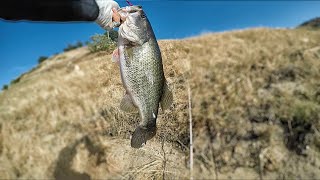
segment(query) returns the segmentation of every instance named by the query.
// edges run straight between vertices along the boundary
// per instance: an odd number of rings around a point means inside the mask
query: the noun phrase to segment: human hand
[[[116,8],[112,8],[113,13],[112,16],[112,21],[120,23],[121,21],[121,17],[119,13],[118,13]]]
[[[96,20],[96,21],[103,29],[110,30],[121,23],[121,17],[119,13],[118,14],[117,9],[119,9],[119,7],[118,3],[112,0],[96,0],[96,2],[99,8],[99,14]]]
[[[121,15],[116,8],[112,8],[113,13],[112,18],[113,21],[118,23],[122,23],[121,24],[125,21],[126,17]]]

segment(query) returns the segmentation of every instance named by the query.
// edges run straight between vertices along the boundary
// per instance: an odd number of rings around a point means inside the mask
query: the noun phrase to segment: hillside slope
[[[194,150],[194,167],[193,176],[197,178],[221,179],[226,178],[238,179],[259,178],[320,178],[320,32],[301,29],[290,30],[274,29],[251,29],[239,31],[211,34],[180,40],[164,40],[159,42],[162,53],[166,76],[174,93],[174,103],[169,111],[159,113],[157,136],[140,149],[131,149],[130,144],[130,135],[139,122],[139,114],[127,114],[119,110],[119,103],[124,93],[117,64],[111,62],[111,54],[106,52],[90,53],[85,47],[57,55],[42,63],[34,70],[23,75],[18,83],[14,84],[0,94],[0,178],[39,178],[71,179],[134,178],[189,178],[189,168],[188,85],[191,89]]]
[[[299,25],[298,28],[306,28],[310,30],[319,30],[320,28],[320,17],[316,17],[316,18],[311,19]]]

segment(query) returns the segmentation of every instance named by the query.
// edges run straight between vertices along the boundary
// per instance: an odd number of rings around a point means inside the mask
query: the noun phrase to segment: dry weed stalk
[[[164,146],[165,138],[163,138],[161,145],[161,149],[163,153],[163,166],[162,179],[164,180],[165,179],[166,165],[167,160],[166,155],[166,151],[165,153]]]
[[[192,131],[192,114],[191,107],[192,109],[191,104],[191,93],[190,86],[189,82],[187,82],[188,90],[188,102],[189,118],[189,127],[190,143],[190,179],[192,180],[193,178],[193,148]]]

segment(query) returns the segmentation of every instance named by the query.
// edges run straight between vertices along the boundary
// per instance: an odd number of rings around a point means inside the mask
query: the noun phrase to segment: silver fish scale
[[[133,100],[138,108],[140,112],[141,120],[141,125],[146,125],[152,123],[156,123],[155,120],[157,116],[158,112],[159,103],[162,95],[164,80],[163,68],[160,50],[156,41],[155,38],[150,38],[148,42],[144,43],[142,46],[124,47],[124,58],[120,60],[122,71],[122,78],[125,79],[125,85],[128,92],[130,93]]]

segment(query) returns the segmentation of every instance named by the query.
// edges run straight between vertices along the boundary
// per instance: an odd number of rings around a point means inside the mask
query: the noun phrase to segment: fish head
[[[153,32],[147,17],[141,6],[128,6],[118,11],[121,16],[125,17],[125,20],[119,28],[119,37],[123,39],[126,43],[134,45],[141,45],[148,41],[150,38]]]

